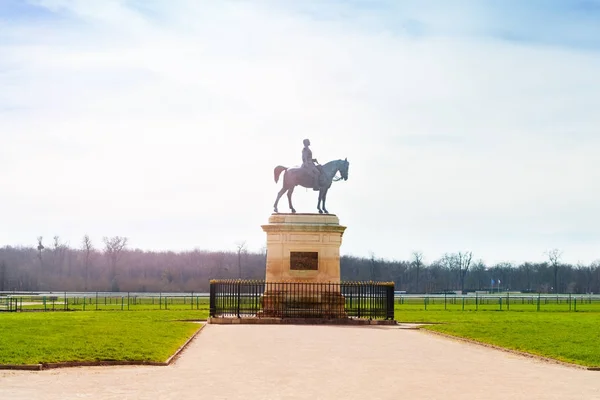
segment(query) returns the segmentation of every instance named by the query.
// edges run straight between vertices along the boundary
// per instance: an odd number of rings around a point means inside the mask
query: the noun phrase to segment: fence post
[[[361,318],[362,310],[363,299],[362,295],[363,291],[362,287],[362,283],[357,286],[356,291],[358,295],[357,302],[358,307],[357,308],[357,317],[360,318]]]
[[[571,311],[571,294],[569,294],[569,301],[568,299],[569,303],[569,311]]]
[[[463,295],[462,300],[462,311],[464,311],[465,303],[465,299]]]
[[[537,305],[537,311],[540,311],[540,303],[541,297],[540,299],[540,294],[538,294]]]
[[[476,305],[476,311],[478,311],[478,293],[476,293],[475,303]]]
[[[86,298],[84,295],[83,300],[83,311],[85,311],[86,307]]]
[[[394,301],[394,297],[395,285],[391,284],[393,285],[387,287],[387,314],[386,319],[393,320],[394,320],[395,315]]]
[[[506,308],[508,312],[510,309],[510,299],[509,292],[507,292],[507,295]]]
[[[446,311],[447,307],[447,295],[445,291],[444,293],[444,308]]]
[[[502,311],[502,297],[499,297],[499,310]]]
[[[576,313],[577,309],[577,300],[575,296],[574,301],[574,310]]]
[[[426,312],[427,309],[427,297],[424,297],[424,308]]]
[[[124,310],[124,296],[122,296],[121,299],[122,299],[121,306],[121,310]]]
[[[241,282],[239,279],[237,282],[236,280],[237,286],[237,294],[236,309],[237,317],[240,318],[240,311],[241,293]]]

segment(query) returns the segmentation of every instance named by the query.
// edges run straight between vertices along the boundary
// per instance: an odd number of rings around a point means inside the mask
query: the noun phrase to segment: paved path
[[[0,399],[23,400],[120,399],[311,399],[444,399],[500,399],[504,400],[533,399],[600,399],[600,372],[587,371],[547,363],[475,345],[452,340],[417,331],[386,327],[208,325],[174,364],[168,367],[86,367],[34,372],[22,371],[0,371]]]

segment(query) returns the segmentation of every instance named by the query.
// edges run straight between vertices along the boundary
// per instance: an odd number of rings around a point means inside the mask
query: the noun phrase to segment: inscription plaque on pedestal
[[[318,252],[295,252],[293,250],[290,254],[290,270],[318,270]]]

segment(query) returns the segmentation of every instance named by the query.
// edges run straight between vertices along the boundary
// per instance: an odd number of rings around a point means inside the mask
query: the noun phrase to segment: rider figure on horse
[[[304,147],[302,151],[302,167],[307,169],[312,178],[312,186],[315,191],[320,189],[319,181],[320,169],[315,165],[318,161],[312,158],[312,152],[309,147],[310,143],[309,139],[304,139],[303,143]]]

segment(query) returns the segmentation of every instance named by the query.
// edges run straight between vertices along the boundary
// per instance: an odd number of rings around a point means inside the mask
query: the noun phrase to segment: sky
[[[566,263],[590,263],[600,258],[600,111],[600,1],[550,0],[463,1],[459,0],[404,1],[328,0],[285,1],[111,0],[0,0],[0,245],[33,246],[40,235],[48,246],[55,235],[76,248],[87,233],[99,248],[103,236],[128,236],[130,247],[148,250],[232,250],[243,240],[249,250],[260,251],[267,239],[260,226],[268,221],[279,186],[272,180],[275,165],[300,166],[303,138],[311,139],[313,156],[321,162],[347,158],[350,163],[349,179],[332,184],[326,206],[346,227],[341,254],[401,260],[420,250],[428,263],[449,252],[468,251],[486,263],[544,261],[548,250],[559,248]],[[298,212],[316,212],[317,192],[297,187],[292,200]],[[280,201],[279,211],[288,212],[286,199]]]

